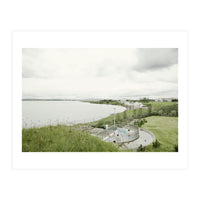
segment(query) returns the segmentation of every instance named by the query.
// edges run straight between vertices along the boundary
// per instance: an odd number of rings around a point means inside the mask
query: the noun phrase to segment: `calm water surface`
[[[64,124],[68,125],[73,124],[83,123],[95,121],[108,116],[114,113],[114,108],[116,109],[116,113],[123,112],[126,108],[120,106],[110,105],[96,104],[92,104],[84,102],[74,101],[22,101],[22,120],[23,128],[38,127],[49,125]]]

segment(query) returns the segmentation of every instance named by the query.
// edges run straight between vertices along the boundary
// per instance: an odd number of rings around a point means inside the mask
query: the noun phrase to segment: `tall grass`
[[[39,128],[22,129],[22,151],[25,152],[115,152],[119,151],[118,146],[112,143],[108,143],[101,140],[100,138],[92,136],[87,132],[85,131],[78,130],[72,127],[68,126],[60,125],[56,125],[58,126],[50,126]]]

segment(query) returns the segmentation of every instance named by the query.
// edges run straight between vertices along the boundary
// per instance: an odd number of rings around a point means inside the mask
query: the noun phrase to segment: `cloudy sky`
[[[178,49],[158,48],[152,49],[148,48],[144,49],[105,48],[94,48],[86,49],[82,48],[66,49],[57,49],[53,48],[49,49],[26,48],[22,50],[22,92],[23,98],[73,98],[77,99],[92,98],[133,98],[133,99],[145,97],[155,98],[166,97],[178,97]]]

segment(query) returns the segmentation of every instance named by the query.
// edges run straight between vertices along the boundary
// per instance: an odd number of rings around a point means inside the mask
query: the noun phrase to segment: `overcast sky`
[[[23,89],[22,87],[23,98],[73,98],[77,99],[90,98],[136,98],[149,97],[153,98],[168,97],[178,97],[178,49],[159,48],[153,49],[148,48],[144,49],[105,48],[96,48],[86,49],[82,48],[66,49],[54,49],[56,48],[46,49],[27,48],[22,50],[22,79]]]

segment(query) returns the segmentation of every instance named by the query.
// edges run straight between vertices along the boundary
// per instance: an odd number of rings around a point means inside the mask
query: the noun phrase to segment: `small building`
[[[171,102],[172,100],[172,98],[162,98],[158,99],[155,99],[156,102]]]

